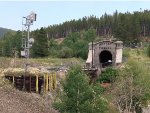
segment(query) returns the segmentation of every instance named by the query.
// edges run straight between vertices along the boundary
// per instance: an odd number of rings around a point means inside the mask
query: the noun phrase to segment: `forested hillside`
[[[112,14],[111,15],[106,13],[100,17],[97,17],[93,15],[89,17],[84,17],[80,19],[76,20],[67,21],[63,23],[56,25],[50,25],[49,27],[45,28],[38,29],[31,32],[31,37],[35,38],[35,42],[31,48],[31,53],[30,57],[44,57],[50,55],[56,57],[62,58],[75,57],[80,57],[84,59],[86,59],[88,50],[88,43],[92,41],[96,41],[101,39],[103,37],[109,38],[112,37],[117,38],[125,43],[129,43],[133,41],[146,41],[150,40],[150,12],[149,10],[145,10],[143,11],[136,11],[132,13],[128,12],[124,13],[120,13],[116,11]],[[22,39],[22,33],[23,32],[19,31],[15,33],[10,33],[10,32],[4,35],[4,36],[0,41],[0,56],[12,56],[15,49],[18,53],[19,58],[20,56],[21,47]],[[59,43],[54,39],[58,39],[60,38],[66,38],[60,43]]]
[[[7,32],[13,32],[13,30],[8,29],[0,27],[0,38],[4,36]]]
[[[135,39],[138,39],[144,36],[150,36],[150,12],[149,10],[146,10],[142,11],[136,11],[132,13],[128,12],[124,13],[115,12],[112,14],[111,15],[106,13],[100,17],[97,17],[93,15],[89,17],[84,17],[78,20],[74,20],[68,21],[58,25],[54,25],[50,26],[46,29],[48,33],[48,37],[51,38],[59,38],[69,36],[67,35],[71,32],[79,32],[83,30],[85,30],[85,31],[91,28],[96,30],[96,35],[99,36],[111,37],[112,36],[122,39],[124,41]]]

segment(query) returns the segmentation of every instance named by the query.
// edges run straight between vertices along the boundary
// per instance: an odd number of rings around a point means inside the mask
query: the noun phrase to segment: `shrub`
[[[62,85],[63,87],[63,91],[58,99],[53,103],[53,107],[59,111],[61,113],[106,113],[107,109],[107,102],[103,99],[101,95],[103,91],[101,87],[98,85],[91,86],[89,83],[89,79],[87,75],[83,72],[80,66],[73,66],[69,71],[67,76],[66,77],[66,78]]]
[[[98,81],[102,82],[100,83],[107,82],[111,83],[115,81],[116,76],[118,76],[119,75],[117,70],[112,68],[108,68],[103,72],[102,73],[100,76],[100,80],[99,78]]]
[[[123,49],[123,57],[127,57],[126,58],[130,57],[129,50],[130,49]]]
[[[58,57],[63,58],[68,58],[73,57],[73,50],[72,49],[67,47],[64,47],[59,51],[58,56]]]

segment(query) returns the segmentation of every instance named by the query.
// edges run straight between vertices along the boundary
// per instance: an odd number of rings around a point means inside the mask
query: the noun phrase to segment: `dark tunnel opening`
[[[112,56],[111,52],[110,52],[106,50],[105,50],[101,52],[99,56],[100,66],[101,64],[102,68],[104,68],[108,66],[111,66],[112,64]]]

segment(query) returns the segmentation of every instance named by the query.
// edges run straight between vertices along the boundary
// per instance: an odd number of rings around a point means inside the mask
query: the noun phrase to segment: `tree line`
[[[81,33],[76,32],[72,33],[71,33],[60,43],[53,39],[49,40],[46,35],[46,30],[43,28],[39,29],[41,30],[37,30],[31,33],[31,35],[34,39],[34,42],[31,48],[30,49],[30,57],[45,57],[49,55],[54,57],[63,58],[78,57],[76,58],[82,57],[80,58],[86,59],[88,51],[88,43],[92,41],[96,38],[95,31],[96,30],[90,29]],[[2,56],[13,57],[14,53],[14,51],[17,51],[18,53],[18,57],[21,57],[20,53],[22,49],[23,51],[22,44],[22,33],[21,31],[17,31],[15,34],[9,33],[6,34],[0,41],[0,56]]]
[[[52,56],[64,58],[73,57],[80,57],[84,59],[86,59],[87,54],[88,50],[88,43],[95,40],[99,40],[102,37],[111,38],[112,36],[127,43],[133,41],[140,41],[144,39],[144,37],[149,37],[150,35],[150,12],[149,10],[146,10],[142,11],[136,11],[132,13],[128,12],[124,13],[118,13],[118,11],[116,11],[111,15],[110,15],[106,13],[99,18],[95,16],[86,17],[76,20],[67,21],[61,24],[53,25],[46,28],[43,28],[35,30],[31,32],[31,37],[35,38],[35,42],[33,45],[30,50],[31,50],[31,57],[42,57],[50,55]],[[8,32],[8,33],[4,35],[4,37],[0,39],[0,56],[7,56],[9,57],[13,55],[14,50],[18,51],[18,56],[21,57],[20,52],[22,49],[21,45],[22,41],[22,32],[20,31],[15,32],[17,33],[12,32]],[[64,40],[60,43],[55,40],[60,38],[64,38]]]
[[[117,38],[119,38],[124,41],[136,39],[140,40],[141,38],[146,36],[150,36],[150,11],[148,10],[140,11],[136,11],[132,13],[128,12],[124,13],[118,13],[117,9],[112,15],[106,13],[100,17],[97,17],[93,15],[88,17],[86,17],[86,16],[80,19],[76,20],[74,19],[70,21],[67,21],[61,24],[52,25],[47,28],[46,27],[47,33],[49,38],[62,38],[67,36],[72,32],[79,32],[83,30],[94,29],[96,30],[96,35],[98,36],[102,36],[109,37],[113,36]]]

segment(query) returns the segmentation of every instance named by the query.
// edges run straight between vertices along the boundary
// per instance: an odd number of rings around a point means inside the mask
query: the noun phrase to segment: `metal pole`
[[[28,30],[27,42],[27,59],[29,59],[29,39],[30,35],[29,37],[30,29],[30,25],[28,25],[28,29],[27,32]]]
[[[29,37],[30,29],[30,25],[28,25],[28,30],[27,28],[28,33],[27,40],[27,67],[28,69],[29,61],[29,39],[30,35]],[[29,75],[29,92],[31,92],[31,75]]]
[[[23,84],[23,90],[25,91],[26,88],[26,76],[27,76],[27,69],[28,69],[28,65],[29,65],[29,37],[30,37],[29,34],[30,33],[30,25],[28,24],[28,19],[26,18],[26,24],[25,24],[25,27],[27,25],[28,28],[27,28],[27,38],[26,38],[26,41],[24,42],[25,43],[25,53],[26,55],[25,55],[26,61],[25,61],[25,74],[24,74],[24,81],[23,80],[24,84]],[[27,24],[28,24],[28,25]]]
[[[22,18],[22,38],[23,38],[23,40],[22,40],[22,46],[23,47],[26,54],[26,39],[24,39],[25,36],[25,34],[23,34],[24,30],[23,28],[25,26],[23,22],[24,17]],[[25,88],[25,85],[26,85],[26,80],[25,79],[26,78],[26,63],[25,63],[25,72],[23,77],[23,91],[25,91],[26,88]],[[26,61],[25,61],[26,62]]]

